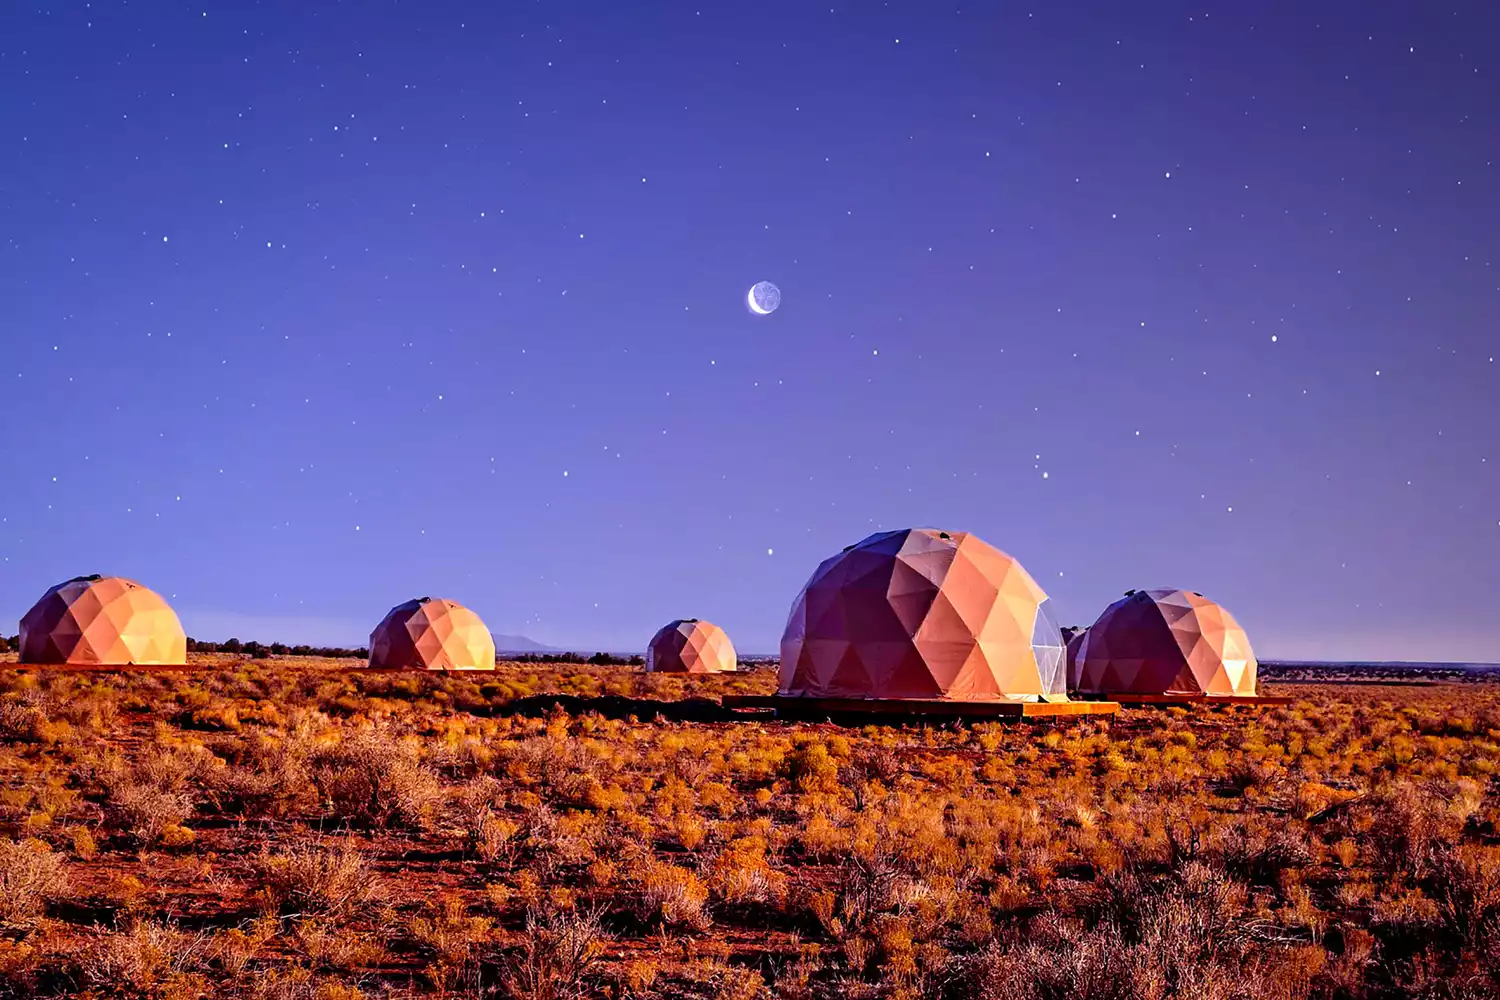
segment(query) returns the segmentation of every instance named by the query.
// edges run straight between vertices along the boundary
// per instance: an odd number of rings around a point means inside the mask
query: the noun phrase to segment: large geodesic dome
[[[726,632],[717,625],[696,619],[683,619],[674,621],[663,627],[654,635],[648,647],[646,659],[646,671],[700,674],[734,671],[737,666],[736,652]]]
[[[1257,662],[1246,633],[1227,609],[1195,591],[1160,589],[1134,592],[1110,605],[1093,625],[1069,646],[1069,689],[1086,694],[1164,694],[1226,696],[1256,696]]]
[[[94,575],[74,578],[50,588],[20,621],[20,662],[30,664],[83,665],[183,665],[186,661],[186,635],[175,612],[160,595],[134,581],[119,577]]]
[[[373,631],[370,638],[370,667],[430,670],[491,670],[495,668],[496,653],[492,634],[476,613],[452,600],[423,597],[400,604],[391,610]]]
[[[821,563],[795,601],[781,643],[780,695],[817,698],[1066,700],[1064,646],[1046,594],[1016,560],[970,533],[913,528],[874,534]]]

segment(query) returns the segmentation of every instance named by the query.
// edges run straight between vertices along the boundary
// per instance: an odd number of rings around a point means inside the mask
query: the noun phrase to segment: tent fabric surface
[[[1090,629],[1078,636],[1069,647],[1069,689],[1090,694],[1204,694],[1212,696],[1255,696],[1257,664],[1246,633],[1226,608],[1194,591],[1162,589],[1137,592],[1111,604]]]
[[[654,635],[647,649],[646,668],[648,672],[667,672],[701,674],[734,671],[737,667],[736,652],[729,638],[723,629],[711,623],[695,619],[671,621]]]
[[[1083,628],[1066,639],[1065,650],[1065,655],[1067,663],[1068,679],[1068,688],[1070,692],[1078,690],[1076,667],[1078,651],[1082,646],[1089,629]]]
[[[75,578],[50,588],[20,621],[20,662],[30,664],[85,665],[183,665],[186,661],[186,636],[177,615],[160,595],[136,582],[119,577],[93,576]]]
[[[423,598],[408,601],[393,608],[376,627],[370,637],[370,667],[429,670],[494,670],[496,657],[493,637],[484,622],[472,610],[451,600]]]
[[[1017,561],[970,533],[913,528],[874,534],[821,563],[795,600],[781,643],[780,694],[816,698],[942,698],[960,700],[1066,700],[1066,665],[1062,640],[1046,594]]]

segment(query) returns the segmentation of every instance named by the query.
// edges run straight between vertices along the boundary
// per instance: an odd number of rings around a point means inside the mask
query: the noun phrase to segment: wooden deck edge
[[[1120,706],[1108,701],[1030,702],[996,700],[966,701],[943,699],[861,699],[739,695],[724,695],[722,705],[731,710],[774,710],[779,717],[804,719],[810,717],[844,716],[878,718],[900,718],[923,717],[1016,720],[1107,715],[1117,714]]]
[[[324,672],[343,674],[403,675],[447,675],[451,674],[474,675],[493,675],[505,673],[498,668],[457,668],[431,669],[408,667],[364,667],[333,668]]]
[[[1217,706],[1272,707],[1290,705],[1294,699],[1283,696],[1233,696],[1173,694],[1106,693],[1101,695],[1081,694],[1074,697],[1086,700],[1096,699],[1113,701],[1127,707],[1158,706],[1166,707]]]

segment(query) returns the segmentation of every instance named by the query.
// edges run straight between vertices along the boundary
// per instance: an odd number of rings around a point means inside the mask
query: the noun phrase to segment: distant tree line
[[[188,652],[244,654],[256,659],[264,659],[274,656],[284,655],[337,658],[368,658],[369,652],[367,648],[320,647],[305,645],[292,646],[277,642],[265,644],[253,640],[244,642],[237,638],[231,638],[223,642],[210,642],[197,640],[189,637],[186,646]]]
[[[602,666],[644,666],[644,658],[638,655],[628,657],[599,652],[585,658],[580,654],[572,652],[558,653],[525,653],[506,658],[514,662],[547,664],[580,663]]]
[[[223,642],[202,641],[189,637],[186,641],[187,652],[247,655],[257,660],[284,655],[335,658],[369,658],[369,648],[320,647],[305,645],[289,645],[278,642],[266,644],[256,641],[243,641],[238,638],[231,638]],[[587,658],[576,652],[526,653],[513,656],[513,662],[545,664],[580,663],[601,666],[644,666],[644,658],[639,655],[626,656],[597,652]],[[5,637],[0,635],[0,653],[18,650],[20,645],[19,636]]]

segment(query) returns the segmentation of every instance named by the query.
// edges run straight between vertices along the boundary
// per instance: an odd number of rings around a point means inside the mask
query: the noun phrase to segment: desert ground
[[[364,997],[656,997],[1231,998],[1500,996],[1500,685],[1269,685],[1295,702],[1271,709],[1149,709],[1058,724],[846,728],[724,717],[718,696],[774,692],[774,671],[691,679],[579,664],[505,665],[492,675],[347,674],[350,661],[212,656],[212,672],[121,675],[20,671],[0,660],[0,987],[9,996],[353,998]]]

